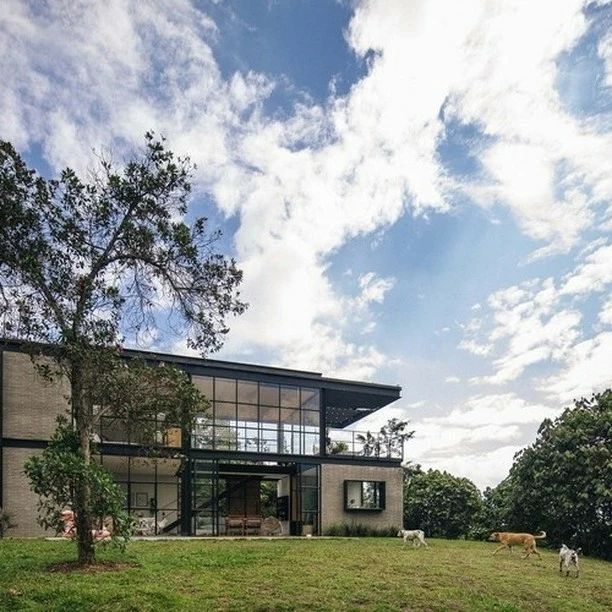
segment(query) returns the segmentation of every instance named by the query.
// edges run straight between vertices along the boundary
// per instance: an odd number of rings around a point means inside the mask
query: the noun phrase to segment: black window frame
[[[386,510],[386,481],[370,480],[349,479],[344,481],[344,511],[349,512],[380,512]],[[378,505],[375,507],[363,507],[363,483],[372,483],[377,485],[377,489]],[[349,506],[348,491],[349,483],[360,483],[360,491],[361,497],[359,506]]]

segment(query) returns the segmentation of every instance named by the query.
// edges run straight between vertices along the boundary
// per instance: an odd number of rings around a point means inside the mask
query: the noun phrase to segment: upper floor
[[[358,431],[358,420],[399,399],[401,387],[323,377],[320,373],[139,351],[125,350],[126,358],[138,357],[150,362],[171,363],[187,372],[195,385],[209,401],[209,409],[196,417],[193,429],[189,431],[162,426],[139,429],[111,416],[101,417],[96,440],[105,445],[156,445],[230,457],[235,455],[265,458],[295,456],[323,457],[333,455],[347,456],[372,461],[383,460],[402,461],[402,448],[384,444],[373,447],[365,434]],[[6,342],[0,347],[2,395],[0,401],[2,416],[2,437],[10,439],[47,440],[55,427],[55,417],[68,408],[68,386],[64,383],[48,384],[38,376],[27,355],[20,351],[20,344]],[[142,431],[155,431],[154,439],[143,439]]]

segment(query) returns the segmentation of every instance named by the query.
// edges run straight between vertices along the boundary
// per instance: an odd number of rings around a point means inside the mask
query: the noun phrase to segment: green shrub
[[[399,531],[398,527],[391,526],[379,528],[359,523],[345,523],[336,523],[329,526],[323,530],[323,535],[341,537],[395,537]]]

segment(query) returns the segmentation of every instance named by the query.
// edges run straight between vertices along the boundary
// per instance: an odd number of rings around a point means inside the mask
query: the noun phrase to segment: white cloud
[[[490,451],[482,452],[458,453],[452,456],[446,456],[426,458],[421,461],[422,467],[449,471],[454,475],[468,478],[474,482],[479,488],[483,489],[488,486],[495,487],[509,471],[513,463],[513,456],[524,447],[513,444],[501,446]]]
[[[608,285],[612,284],[612,244],[610,245],[602,245],[593,252],[587,255],[584,262],[569,274],[565,278],[560,290],[560,294],[575,295],[581,295],[605,290]]]
[[[598,45],[598,54],[604,62],[605,68],[605,77],[604,82],[607,87],[612,87],[612,34],[609,29],[607,33],[601,40]]]
[[[554,417],[559,412],[545,405],[530,403],[512,393],[472,396],[461,406],[453,410],[440,420],[430,419],[425,422],[439,422],[453,426],[469,428],[481,426],[484,422],[499,426],[517,424],[539,423],[545,418]]]
[[[409,441],[406,447],[406,458],[427,467],[445,469],[454,474],[469,477],[480,487],[496,485],[506,474],[511,465],[513,456],[534,434],[543,419],[556,417],[561,411],[539,403],[529,402],[513,393],[481,395],[471,397],[446,415],[437,417],[427,417],[416,420],[412,425],[416,431],[414,439]],[[498,463],[482,465],[483,461],[494,460]]]
[[[463,340],[459,343],[458,348],[465,350],[475,355],[482,356],[488,355],[493,348],[491,344],[481,344],[473,340]]]
[[[471,384],[504,384],[519,378],[530,365],[546,362],[552,372],[535,380],[535,388],[544,393],[555,406],[567,405],[574,399],[600,391],[612,385],[612,332],[601,330],[612,323],[612,301],[608,298],[603,300],[596,320],[585,320],[581,311],[588,298],[601,293],[608,294],[612,283],[612,251],[607,241],[599,240],[580,252],[577,262],[571,270],[558,278],[536,279],[500,290],[491,295],[487,301],[489,312],[482,313],[480,326],[462,325],[466,337],[459,347],[465,348],[472,345],[477,348],[486,342],[487,351],[482,351],[482,356],[488,356],[494,373],[470,379]],[[447,417],[449,425],[457,425],[460,421],[478,423],[483,415],[471,399],[459,410],[455,410]],[[520,414],[543,418],[546,412],[544,405]],[[486,396],[483,405],[485,412],[489,410],[488,398],[497,401],[503,396]],[[515,410],[509,407],[501,418],[505,418]],[[511,401],[507,406],[517,406]]]
[[[612,299],[610,299],[604,303],[600,311],[599,315],[599,320],[603,323],[608,325],[612,325]]]
[[[574,346],[564,366],[559,372],[543,381],[541,389],[549,394],[552,398],[557,398],[560,402],[568,403],[583,396],[589,396],[594,392],[600,392],[607,388],[612,387],[612,332],[603,332]]]

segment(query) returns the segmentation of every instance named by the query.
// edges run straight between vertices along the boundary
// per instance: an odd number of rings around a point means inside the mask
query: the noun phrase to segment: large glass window
[[[318,389],[225,378],[214,378],[193,376],[193,382],[209,397],[214,397],[210,414],[198,416],[192,438],[193,448],[249,452],[312,455],[319,453],[320,431],[320,397]]]
[[[179,530],[180,483],[181,460],[171,458],[150,458],[106,455],[99,458],[105,468],[110,471],[114,479],[125,492],[125,508],[135,521],[135,535],[158,535],[177,534]]]
[[[344,507],[346,511],[377,511],[385,509],[385,481],[369,481],[347,480],[344,483]]]

